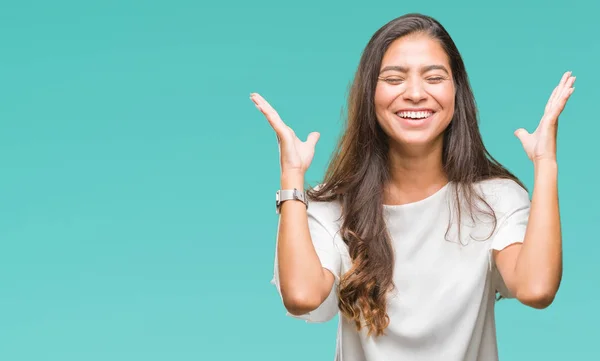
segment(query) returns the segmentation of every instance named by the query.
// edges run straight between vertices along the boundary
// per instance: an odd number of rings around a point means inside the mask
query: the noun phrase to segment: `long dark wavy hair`
[[[458,221],[460,225],[460,204],[467,203],[472,218],[476,202],[481,201],[493,219],[495,229],[497,221],[492,208],[474,188],[474,183],[491,178],[503,178],[512,179],[525,188],[519,180],[489,154],[483,143],[479,129],[476,105],[462,58],[455,44],[443,26],[433,18],[419,14],[407,14],[391,21],[378,30],[372,37],[363,52],[349,92],[344,131],[334,152],[322,183],[317,187],[308,190],[309,199],[316,201],[339,201],[342,209],[342,222],[340,234],[347,245],[352,262],[352,268],[342,276],[338,290],[339,308],[344,316],[354,321],[358,330],[365,326],[369,334],[382,335],[389,322],[386,305],[388,291],[393,289],[393,277],[394,253],[383,215],[383,187],[389,179],[389,145],[387,136],[378,123],[375,111],[374,96],[383,56],[392,42],[401,37],[417,33],[425,34],[438,41],[448,55],[456,90],[454,115],[443,135],[442,163],[448,180],[455,185],[455,198],[458,202]]]

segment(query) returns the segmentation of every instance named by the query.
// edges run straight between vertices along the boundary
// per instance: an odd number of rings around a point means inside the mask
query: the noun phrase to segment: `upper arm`
[[[506,289],[510,295],[516,295],[517,291],[517,279],[515,273],[516,266],[518,257],[522,247],[522,244],[517,242],[512,244],[501,250],[494,250],[493,252],[494,262],[500,277],[503,282]]]
[[[497,291],[504,297],[509,298],[516,297],[518,280],[515,273],[516,266],[525,236],[528,222],[531,202],[527,191],[513,181],[504,180],[496,186],[492,205],[497,217],[497,226],[492,236],[491,245],[494,268],[494,285]]]
[[[330,204],[316,202],[312,202],[307,211],[309,230],[312,243],[321,264],[322,270],[322,279],[312,284],[317,287],[321,302],[313,310],[300,312],[300,314],[287,312],[288,315],[311,322],[324,322],[334,317],[339,310],[338,306],[337,287],[341,273],[342,264],[341,257],[335,238],[340,236],[335,232],[335,226],[330,213]],[[279,279],[278,261],[276,252],[275,257],[273,278],[271,283],[275,285],[283,300]],[[315,303],[311,301],[310,304]]]
[[[324,279],[323,288],[321,291],[321,298],[322,302],[321,303],[326,300],[333,288],[336,278],[332,272],[332,271],[326,268],[323,268],[323,274]]]

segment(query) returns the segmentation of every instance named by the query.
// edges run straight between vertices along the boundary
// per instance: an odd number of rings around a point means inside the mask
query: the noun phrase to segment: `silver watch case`
[[[276,214],[280,214],[280,209],[281,205],[284,201],[291,200],[298,200],[304,203],[308,209],[308,200],[305,191],[300,191],[295,188],[290,190],[278,190],[276,193]]]

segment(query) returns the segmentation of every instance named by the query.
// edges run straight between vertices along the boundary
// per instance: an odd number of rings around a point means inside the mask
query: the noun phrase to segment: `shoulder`
[[[339,228],[338,225],[342,214],[341,209],[341,204],[338,200],[328,201],[322,201],[309,199],[307,212],[308,216],[318,221],[328,228],[332,227],[335,228]],[[320,184],[312,188],[318,190],[322,185]]]
[[[340,231],[343,223],[341,202],[339,200],[325,201],[313,200],[309,199],[307,211],[308,221],[309,228],[313,242],[319,250],[328,249],[333,245],[337,253],[349,257],[347,247],[341,238]]]
[[[530,203],[530,199],[528,191],[515,181],[511,179],[497,178],[493,178],[476,183],[481,195],[488,204],[493,208],[495,212],[507,213],[516,208],[527,207]]]
[[[492,197],[527,198],[529,197],[527,190],[515,181],[511,179],[503,178],[492,178],[475,183],[482,190],[484,197]]]

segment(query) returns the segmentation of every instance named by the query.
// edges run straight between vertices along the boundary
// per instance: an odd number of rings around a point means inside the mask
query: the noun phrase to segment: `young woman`
[[[495,296],[512,297],[531,307],[546,308],[553,300],[559,287],[562,271],[561,236],[557,189],[556,135],[558,118],[574,88],[575,78],[567,71],[553,91],[537,129],[531,134],[521,128],[515,132],[534,166],[535,178],[532,199],[519,180],[486,152],[479,130],[476,107],[463,61],[451,37],[435,19],[412,13],[391,21],[376,32],[365,48],[349,96],[346,128],[321,185],[304,192],[304,175],[312,160],[319,133],[311,133],[303,143],[258,93],[250,97],[274,129],[280,146],[281,190],[277,192],[279,223],[273,283],[277,286],[288,314],[312,322],[324,322],[339,314],[336,360],[346,361],[429,360],[494,360],[498,359],[494,315]]]

